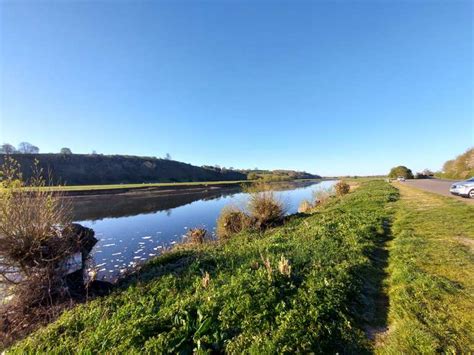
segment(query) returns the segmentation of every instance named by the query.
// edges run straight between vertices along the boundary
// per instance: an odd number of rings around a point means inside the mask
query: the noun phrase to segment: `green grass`
[[[173,187],[192,186],[190,187],[201,186],[217,185],[228,184],[240,184],[249,181],[245,180],[241,180],[237,181],[217,181],[195,182],[184,182],[162,183],[154,183],[132,184],[120,184],[98,185],[91,185],[59,186],[51,186],[44,188],[48,190],[59,191],[80,191],[103,190],[126,189],[144,188],[155,187]]]
[[[256,182],[259,180],[236,180],[234,181],[214,181],[192,182],[181,182],[159,183],[125,184],[92,185],[50,186],[45,187],[45,190],[60,191],[66,192],[71,191],[77,192],[84,191],[106,190],[125,189],[139,189],[157,187],[191,187],[227,185],[236,185],[246,183]],[[290,180],[300,182],[322,180],[320,179],[300,179],[298,180]]]
[[[294,216],[284,226],[262,233],[243,233],[224,243],[173,251],[148,263],[138,276],[133,276],[111,295],[77,307],[63,314],[56,322],[38,331],[12,348],[11,352],[94,353],[108,352],[129,353],[148,352],[152,353],[177,352],[184,353],[225,351],[231,353],[289,353],[293,352],[340,353],[362,353],[371,351],[371,345],[364,331],[376,318],[374,303],[378,292],[378,282],[375,258],[380,247],[387,238],[387,221],[390,217],[390,205],[399,197],[396,189],[383,181],[372,181],[363,184],[353,192],[340,199],[335,199],[311,216]],[[282,258],[289,260],[291,267],[290,276],[280,272],[278,264]]]
[[[390,245],[389,274],[387,285],[390,302],[388,331],[380,338],[378,351],[382,353],[468,353],[474,351],[474,254],[474,207],[453,199],[424,192],[398,183],[402,198],[397,204],[397,210],[393,227],[393,240]]]

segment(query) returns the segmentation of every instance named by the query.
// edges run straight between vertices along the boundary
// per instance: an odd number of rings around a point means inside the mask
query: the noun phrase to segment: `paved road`
[[[445,196],[449,196],[467,203],[474,204],[474,199],[463,198],[458,196],[450,195],[449,190],[450,187],[455,181],[435,179],[420,179],[418,180],[408,180],[402,183],[407,185],[416,187],[423,190],[436,193]]]

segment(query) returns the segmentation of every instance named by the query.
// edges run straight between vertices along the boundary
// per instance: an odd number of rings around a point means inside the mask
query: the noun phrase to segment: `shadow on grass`
[[[388,330],[388,321],[389,299],[385,285],[385,281],[388,277],[387,269],[389,253],[387,243],[392,239],[391,228],[391,220],[388,218],[384,218],[382,227],[383,233],[377,233],[376,249],[369,255],[372,262],[372,267],[365,272],[363,291],[364,296],[362,305],[362,319],[367,337],[373,342],[378,342]]]

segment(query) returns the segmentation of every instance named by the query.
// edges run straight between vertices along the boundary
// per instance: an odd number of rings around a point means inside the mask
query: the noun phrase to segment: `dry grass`
[[[185,242],[188,244],[201,245],[211,240],[211,237],[207,230],[203,228],[191,228],[186,234],[186,238]]]
[[[22,333],[38,320],[43,321],[56,317],[55,309],[59,302],[69,295],[64,277],[66,272],[66,258],[79,249],[78,240],[73,238],[70,230],[71,222],[70,206],[57,196],[45,190],[46,183],[41,170],[35,165],[33,178],[26,182],[22,179],[20,165],[10,157],[6,157],[0,169],[1,192],[0,193],[0,288],[3,298],[11,299],[1,308],[2,314],[0,336],[0,343],[7,343]]]
[[[276,198],[273,192],[269,191],[264,191],[251,194],[248,203],[248,210],[252,223],[252,227],[259,229],[264,229],[281,224],[284,218],[286,210],[283,202]]]
[[[350,191],[350,185],[344,181],[342,180],[341,180],[334,185],[334,189],[337,197],[342,196],[348,194]]]
[[[303,201],[302,201],[298,208],[298,213],[310,213],[314,206],[313,207],[312,203],[306,200],[305,200]]]
[[[322,189],[314,191],[313,194],[313,205],[314,207],[321,206],[325,204],[334,196],[334,191],[330,188],[325,188],[327,189]]]
[[[249,218],[243,211],[236,207],[232,206],[227,206],[222,210],[217,222],[216,233],[219,238],[228,238],[248,228],[250,224]]]

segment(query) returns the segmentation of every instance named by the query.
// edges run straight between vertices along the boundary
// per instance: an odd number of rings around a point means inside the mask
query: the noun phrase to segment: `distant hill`
[[[35,159],[39,160],[39,165],[46,172],[50,171],[53,184],[84,185],[134,183],[184,182],[201,181],[216,181],[247,180],[247,175],[237,171],[223,169],[199,167],[177,161],[161,159],[153,157],[146,157],[115,155],[104,155],[94,154],[90,155],[80,154],[11,154],[11,156],[20,163],[23,175],[26,179],[30,177]],[[4,162],[5,155],[0,154],[0,165]]]
[[[321,178],[321,176],[313,174],[308,173],[303,171],[283,170],[263,170],[256,169],[252,170],[237,170],[240,172],[247,174],[248,179],[253,180],[258,179],[268,181],[283,181],[301,179],[317,179]]]
[[[443,166],[443,171],[436,174],[436,176],[451,179],[466,179],[474,176],[474,148],[470,148],[464,153],[456,157],[455,159],[447,161]]]

